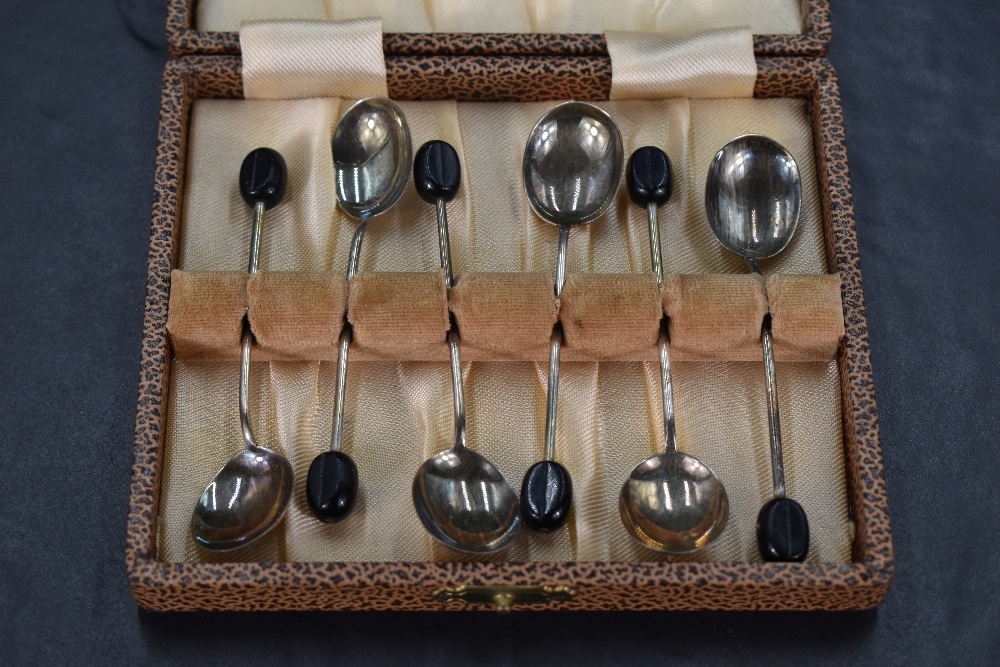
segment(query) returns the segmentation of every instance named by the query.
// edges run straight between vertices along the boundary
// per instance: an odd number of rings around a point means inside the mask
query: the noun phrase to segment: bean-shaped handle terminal
[[[666,153],[662,150],[653,146],[646,146],[635,150],[629,159],[626,170],[627,189],[631,198],[637,205],[647,207],[650,203],[658,207],[664,205],[671,198],[673,187],[673,179],[671,163]]]
[[[359,484],[357,467],[351,458],[339,451],[326,451],[317,456],[308,469],[306,497],[311,510],[316,517],[327,523],[335,523],[347,517],[355,506]]]
[[[524,477],[521,492],[521,515],[526,525],[539,532],[546,533],[554,531],[563,525],[569,516],[572,505],[572,486],[571,477],[565,467],[555,461],[545,460],[531,466]]]
[[[439,200],[450,201],[455,197],[459,189],[461,180],[461,167],[457,152],[449,143],[439,140],[434,140],[423,144],[417,152],[414,162],[414,183],[418,193],[426,202],[434,204]]]
[[[757,521],[756,530],[759,551],[763,560],[769,562],[803,562],[807,556],[809,545],[809,527],[805,511],[798,502],[783,496],[777,496],[765,504],[760,510]]]
[[[240,194],[245,202],[252,207],[259,203],[263,203],[266,208],[271,208],[279,203],[284,196],[287,184],[287,169],[285,161],[281,154],[271,148],[261,147],[252,151],[244,158],[239,175]]]

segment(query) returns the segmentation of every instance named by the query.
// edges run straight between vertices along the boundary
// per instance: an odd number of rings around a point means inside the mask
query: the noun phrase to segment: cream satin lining
[[[282,20],[245,22],[240,29],[245,97],[249,99],[283,99],[358,96],[387,96],[386,72],[382,48],[382,25],[379,19],[367,18],[341,21]]]
[[[340,20],[374,16],[381,17],[385,32],[456,32],[603,33],[611,30],[673,33],[684,33],[736,26],[749,26],[754,34],[798,34],[802,32],[801,0],[628,0],[617,2],[602,0],[285,0],[198,0],[195,4],[195,27],[209,31],[237,31],[244,20],[273,19],[309,19]]]
[[[415,561],[464,559],[433,542],[420,527],[409,497],[413,473],[424,459],[451,444],[452,422],[448,364],[435,362],[351,362],[344,449],[359,465],[362,489],[358,508],[347,522],[330,526],[314,521],[304,504],[304,476],[311,459],[329,446],[335,364],[314,362],[255,362],[251,388],[252,419],[260,441],[289,455],[298,476],[289,518],[259,543],[226,555],[197,550],[188,532],[193,504],[213,475],[240,447],[236,362],[173,362],[161,494],[158,555],[164,561]],[[192,113],[178,268],[193,270],[245,270],[251,217],[236,188],[236,172],[245,153],[266,144],[283,152],[290,170],[286,201],[267,214],[260,270],[344,271],[354,223],[335,209],[329,151],[329,134],[350,100],[197,100]],[[687,100],[601,102],[620,125],[627,153],[644,144],[660,145],[670,154],[676,173],[675,195],[659,214],[667,273],[743,273],[742,261],[719,248],[704,218],[703,183],[712,154],[730,137],[753,131],[771,135],[792,151],[803,173],[804,197],[800,227],[788,250],[764,264],[765,273],[826,273],[809,115],[803,101],[790,99]],[[661,447],[658,370],[655,364],[629,362],[573,363],[562,368],[556,456],[573,474],[576,507],[567,528],[547,537],[525,531],[495,560],[662,560],[661,556],[634,544],[620,524],[616,497],[629,470]],[[462,103],[402,102],[416,146],[434,137],[451,141],[463,161],[463,188],[448,208],[455,271],[553,271],[558,230],[534,217],[524,201],[518,176],[524,139],[537,118],[554,103]],[[727,486],[732,506],[729,526],[716,544],[683,560],[758,561],[753,528],[759,507],[771,494],[763,366],[756,362],[680,362],[673,365],[679,446],[710,464]],[[813,539],[810,561],[850,561],[853,526],[848,516],[837,370],[835,363],[780,363],[778,369],[789,494],[806,506]],[[493,460],[517,487],[527,467],[542,456],[547,364],[524,362],[478,362],[464,365],[470,445]],[[410,188],[392,211],[372,222],[361,255],[361,271],[434,271],[438,261],[434,210]],[[571,233],[568,267],[573,272],[650,271],[645,212],[630,203],[623,187],[607,216]]]
[[[682,36],[637,32],[608,32],[606,36],[612,67],[612,80],[610,99],[662,99],[678,97],[705,98],[727,98],[752,97],[757,74],[757,65],[754,57],[752,33],[748,27],[713,30]]]

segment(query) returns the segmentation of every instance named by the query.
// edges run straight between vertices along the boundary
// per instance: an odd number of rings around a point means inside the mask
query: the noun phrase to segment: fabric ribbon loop
[[[750,27],[711,30],[685,35],[674,35],[643,32],[607,32],[606,37],[612,64],[612,82],[610,99],[660,99],[681,97],[700,98],[752,98],[757,72]]]
[[[387,96],[386,70],[382,47],[382,20],[377,18],[361,18],[339,21],[301,20],[281,20],[249,21],[242,23],[240,32],[245,97],[249,99],[288,99],[334,97],[351,99],[373,96]]]

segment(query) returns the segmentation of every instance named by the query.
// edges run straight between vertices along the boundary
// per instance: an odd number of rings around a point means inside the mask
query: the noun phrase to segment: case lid
[[[637,0],[609,3],[605,0],[536,0],[532,2],[496,2],[492,0],[471,0],[459,4],[418,0],[293,0],[277,3],[266,0],[169,0],[166,36],[171,56],[241,54],[238,30],[243,20],[291,18],[338,20],[375,16],[384,21],[383,52],[386,56],[513,55],[608,56],[606,31],[681,33],[749,25],[752,31],[755,56],[825,56],[831,37],[829,0],[669,0],[654,4]]]

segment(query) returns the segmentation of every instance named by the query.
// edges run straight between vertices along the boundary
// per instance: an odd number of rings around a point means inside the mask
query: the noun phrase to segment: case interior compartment
[[[827,63],[798,60],[760,62],[757,95],[807,98],[812,125],[806,135],[815,140],[817,174],[805,180],[819,183],[821,255],[839,274],[847,334],[834,362],[809,371],[814,364],[778,364],[783,396],[801,395],[796,371],[832,379],[833,399],[817,402],[833,410],[835,446],[822,449],[846,462],[847,485],[839,484],[847,513],[849,503],[855,531],[843,558],[823,558],[808,564],[752,564],[753,554],[726,562],[648,563],[649,553],[579,553],[575,563],[557,562],[566,544],[537,544],[523,556],[516,548],[499,562],[428,562],[443,557],[399,536],[397,560],[388,563],[365,557],[300,562],[285,539],[263,545],[243,563],[169,562],[188,560],[183,553],[164,553],[166,527],[186,524],[194,496],[172,520],[166,483],[183,454],[164,441],[167,430],[180,437],[184,415],[175,405],[178,392],[167,387],[181,383],[212,398],[211,416],[187,422],[189,428],[235,420],[235,363],[171,361],[165,328],[171,269],[178,265],[191,270],[237,270],[240,266],[185,264],[184,252],[197,236],[181,229],[180,192],[189,206],[193,193],[182,190],[190,111],[197,97],[236,98],[240,95],[238,60],[192,58],[167,65],[158,181],[150,259],[150,289],[147,299],[143,373],[138,412],[127,562],[134,593],[139,603],[159,609],[437,608],[429,594],[440,586],[471,582],[487,585],[567,583],[578,588],[577,597],[552,604],[557,608],[816,608],[837,609],[869,606],[880,601],[891,578],[892,559],[875,413],[870,394],[870,369],[853,225],[835,81]],[[564,387],[569,401],[599,394],[602,403],[589,421],[571,412],[561,438],[572,438],[589,430],[614,431],[617,417],[633,424],[647,420],[641,439],[647,446],[655,443],[655,416],[635,397],[656,392],[655,369],[649,364],[613,362],[581,365]],[[435,451],[440,423],[451,423],[446,368],[418,362],[362,362],[373,383],[403,390],[400,373],[411,369],[423,373],[427,386],[409,396],[411,413],[431,418],[411,434]],[[256,386],[255,413],[266,421],[275,415],[296,414],[295,423],[258,424],[264,439],[278,432],[287,442],[326,430],[319,414],[284,409],[302,395],[263,391]],[[258,382],[285,384],[307,394],[330,395],[330,364],[277,362],[254,364]],[[713,376],[734,395],[730,362],[676,363],[675,381],[693,388]],[[467,388],[472,406],[510,400],[490,393],[491,374],[520,364],[504,363],[467,365]],[[760,364],[745,363],[754,379],[746,388],[748,403],[763,410]],[[358,418],[398,416],[399,402],[391,399],[371,404]],[[710,403],[691,390],[678,395],[678,411],[692,414]],[[621,392],[599,387],[606,377],[601,368],[616,369],[633,387]],[[486,411],[469,421],[473,432],[488,434],[503,426]],[[522,398],[538,393],[543,373],[525,373]],[[188,452],[214,460],[231,455],[232,444],[220,443],[220,452]],[[317,256],[336,270],[329,247],[319,243]],[[410,507],[387,507],[386,523],[398,523],[391,514]],[[524,401],[525,414],[537,412],[537,400]],[[362,261],[371,269],[386,259],[375,256]],[[365,498],[382,503],[386,497],[374,489]],[[281,253],[264,270],[280,269]],[[243,239],[235,239],[234,252],[246,251]],[[451,65],[438,64],[429,69],[447,73]],[[540,441],[537,426],[525,441]],[[609,458],[623,455],[618,449],[606,447]],[[496,460],[511,476],[509,459]],[[300,270],[321,270],[326,267],[298,266]],[[561,443],[557,453],[574,451]],[[766,468],[752,474],[764,479]],[[736,478],[716,468],[725,479]]]
[[[316,523],[304,503],[304,472],[312,458],[329,447],[333,363],[316,361],[256,363],[252,397],[258,439],[289,457],[298,473],[289,518],[256,544],[222,555],[197,549],[188,535],[190,505],[240,440],[234,404],[237,365],[193,361],[178,362],[171,386],[161,512],[160,553],[164,560],[331,561],[468,560],[434,543],[419,524],[410,500],[412,476],[422,461],[450,445],[452,417],[444,335],[448,327],[448,304],[437,256],[435,209],[419,199],[411,184],[396,207],[371,222],[362,249],[359,272],[349,287],[349,314],[358,350],[383,361],[351,356],[344,449],[359,464],[362,492],[353,516],[335,526]],[[752,361],[675,362],[674,387],[681,448],[711,465],[727,486],[731,507],[729,525],[718,541],[696,554],[669,558],[635,545],[620,522],[617,495],[631,468],[661,448],[657,364],[624,362],[635,357],[652,359],[663,298],[650,271],[646,211],[632,203],[622,186],[609,214],[571,233],[567,285],[558,307],[567,345],[562,374],[556,452],[574,479],[576,504],[567,529],[543,536],[524,530],[509,550],[479,560],[756,561],[756,513],[772,492],[760,334],[751,336]],[[249,149],[263,144],[281,151],[290,167],[286,201],[269,212],[264,230],[260,270],[344,272],[355,223],[335,205],[328,136],[352,100],[196,100],[191,117],[184,215],[180,222],[180,268],[225,269],[246,264],[250,211],[238,194],[232,171]],[[659,215],[665,270],[748,279],[743,261],[718,245],[704,217],[703,190],[708,161],[728,138],[751,132],[769,134],[787,146],[799,162],[803,183],[802,216],[793,241],[782,254],[763,263],[765,272],[800,272],[809,293],[822,284],[827,264],[810,120],[805,101],[794,99],[671,100],[599,102],[620,125],[627,155],[643,144],[665,146],[675,170],[675,194]],[[522,270],[553,275],[557,230],[532,214],[521,191],[520,167],[524,141],[536,119],[554,103],[401,102],[416,146],[435,137],[453,142],[462,160],[464,185],[447,210],[456,276]],[[848,517],[837,373],[832,354],[813,363],[779,365],[788,486],[810,515],[813,546],[809,561],[848,562],[854,530]],[[469,445],[495,462],[515,485],[542,452],[547,354],[532,362],[466,363]],[[760,330],[760,321],[733,325],[737,330]],[[518,310],[514,303],[507,319],[515,326]],[[707,309],[691,302],[689,312]]]

